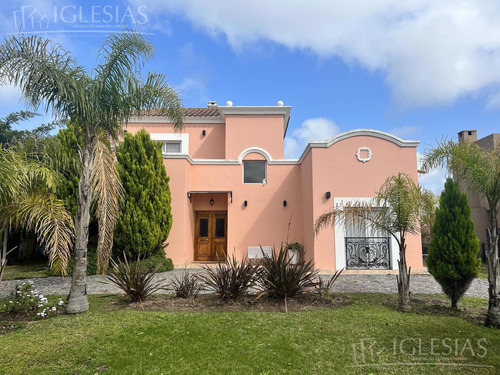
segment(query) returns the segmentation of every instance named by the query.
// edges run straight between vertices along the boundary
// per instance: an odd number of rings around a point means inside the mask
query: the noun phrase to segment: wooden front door
[[[196,214],[195,241],[195,248],[194,261],[221,261],[225,260],[227,252],[227,211],[197,211]]]

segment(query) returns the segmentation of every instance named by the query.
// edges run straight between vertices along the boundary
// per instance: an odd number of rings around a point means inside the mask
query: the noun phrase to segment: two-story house
[[[284,139],[289,124],[291,108],[278,101],[277,106],[235,106],[229,101],[224,107],[212,102],[205,108],[184,108],[184,130],[176,133],[168,119],[154,114],[131,119],[126,130],[133,133],[144,127],[154,140],[163,142],[164,165],[170,178],[173,224],[168,240],[167,255],[180,267],[187,262],[208,262],[224,259],[229,252],[239,257],[257,258],[274,246],[278,248],[282,243],[295,241],[304,245],[306,259],[312,259],[316,267],[324,269],[397,269],[398,249],[394,240],[379,231],[376,236],[367,228],[345,228],[340,224],[315,236],[313,230],[315,219],[335,204],[357,199],[371,199],[389,175],[402,171],[417,179],[417,141],[406,141],[384,132],[366,129],[352,130],[325,140],[309,142],[299,159],[284,159]],[[422,269],[422,261],[420,236],[411,236],[408,241],[408,264],[415,269]]]

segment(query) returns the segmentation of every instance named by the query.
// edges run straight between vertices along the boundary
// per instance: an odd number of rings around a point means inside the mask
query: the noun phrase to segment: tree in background
[[[436,211],[435,221],[432,227],[433,237],[431,241],[427,262],[428,269],[442,288],[444,293],[450,298],[453,308],[457,309],[457,302],[469,288],[472,281],[477,277],[480,267],[480,261],[478,257],[479,241],[475,233],[474,224],[470,216],[471,210],[465,194],[461,193],[457,183],[448,177],[445,187],[440,199],[440,204]]]
[[[117,221],[115,232],[115,244],[116,254],[121,255],[124,251],[127,256],[137,259],[139,254],[147,257],[157,252],[163,252],[164,243],[167,239],[172,224],[171,205],[171,199],[169,185],[169,179],[166,173],[161,150],[161,143],[150,140],[150,136],[143,128],[135,135],[126,132],[123,142],[117,148],[117,156],[120,167],[120,174],[125,194],[120,203],[121,213]]]
[[[436,209],[439,204],[439,196],[436,196],[432,191],[428,190],[424,190],[422,193],[422,207],[420,216],[421,230],[421,237],[423,254],[428,254],[428,251],[432,237],[432,227],[435,219]]]
[[[7,145],[11,145],[19,141],[29,137],[40,138],[46,137],[50,131],[54,129],[55,125],[53,124],[43,124],[30,131],[26,130],[13,130],[11,125],[15,125],[22,121],[26,121],[39,115],[38,114],[30,111],[17,111],[19,112],[14,112],[0,119],[0,144]]]
[[[183,125],[181,101],[176,92],[168,84],[164,75],[152,73],[143,76],[141,69],[154,54],[154,47],[151,42],[138,33],[125,29],[123,33],[109,35],[103,43],[98,53],[98,65],[91,71],[77,64],[72,54],[47,39],[35,35],[31,36],[20,35],[6,38],[0,48],[0,84],[13,84],[19,88],[27,102],[35,109],[42,103],[46,110],[51,110],[57,119],[73,122],[83,136],[83,145],[79,148],[80,170],[75,221],[74,265],[71,286],[66,309],[67,313],[80,313],[88,310],[87,282],[86,272],[88,239],[91,207],[94,201],[99,228],[99,238],[97,250],[99,271],[106,270],[111,255],[115,222],[119,214],[119,200],[121,186],[117,172],[116,155],[106,142],[118,139],[123,127],[133,115],[141,115],[154,109],[171,118],[176,130],[181,129]]]
[[[81,134],[79,134],[78,129],[74,124],[68,123],[64,128],[60,129],[55,137],[56,142],[55,151],[60,155],[58,168],[64,177],[58,192],[59,197],[64,201],[69,212],[75,217],[77,210],[77,201],[80,167],[78,151],[83,145],[83,138]],[[64,158],[65,163],[61,163]]]
[[[485,325],[500,328],[500,272],[498,235],[497,230],[498,226],[497,217],[499,211],[500,197],[500,147],[493,150],[484,149],[473,143],[468,142],[462,143],[457,143],[450,141],[438,143],[438,146],[427,153],[424,165],[425,170],[439,166],[446,167],[468,191],[477,193],[480,197],[488,202],[489,209],[488,242],[488,262],[489,304]]]
[[[57,261],[65,263],[69,260],[74,234],[74,228],[72,219],[61,200],[57,198],[55,193],[59,184],[60,174],[45,164],[31,157],[21,150],[0,148],[0,237],[2,237],[2,245],[0,267],[0,280],[7,261],[7,256],[10,251],[7,247],[9,228],[23,228],[34,232],[40,244],[45,246],[44,252],[48,256],[50,265]]]

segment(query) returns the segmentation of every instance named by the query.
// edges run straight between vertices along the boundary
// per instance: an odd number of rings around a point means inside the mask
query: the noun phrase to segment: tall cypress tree
[[[480,267],[480,260],[477,255],[479,250],[479,241],[475,233],[474,224],[470,216],[471,210],[466,195],[460,192],[458,184],[448,177],[445,187],[440,199],[440,206],[436,210],[435,220],[432,229],[432,239],[430,245],[427,263],[429,271],[441,286],[445,294],[451,299],[452,307],[457,309],[457,303],[469,287],[473,279],[478,275]]]
[[[157,252],[163,252],[163,245],[167,238],[172,225],[171,206],[171,197],[169,187],[169,178],[166,173],[161,150],[161,143],[150,140],[150,136],[143,128],[134,136],[129,133],[125,134],[124,141],[117,147],[117,156],[120,167],[121,178],[125,193],[121,203],[121,214],[118,219],[115,231],[115,252],[121,255],[123,251],[130,257],[136,258],[139,253],[143,256],[149,256]]]

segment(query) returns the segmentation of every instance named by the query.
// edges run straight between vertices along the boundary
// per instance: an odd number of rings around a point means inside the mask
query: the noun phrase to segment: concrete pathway
[[[339,292],[350,293],[354,292],[377,293],[397,293],[396,274],[365,274],[342,274],[332,288],[333,292]],[[69,291],[70,281],[69,277],[49,277],[45,278],[28,279],[35,284],[36,289],[45,295],[66,295]],[[427,274],[419,274],[411,276],[411,291],[414,293],[437,294],[442,293],[440,286],[436,282],[433,277]],[[91,294],[112,294],[121,292],[114,285],[106,281],[106,278],[101,276],[90,276],[88,279],[88,292]],[[472,284],[466,295],[471,297],[488,298],[488,284],[487,280],[481,279],[475,279]],[[5,298],[10,296],[16,286],[29,280],[10,280],[0,282],[0,298]],[[157,274],[156,278],[167,284],[172,277],[181,275],[184,269],[175,269],[177,270]],[[190,272],[204,272],[200,269],[190,269]],[[322,274],[321,278],[328,278],[328,274]]]

